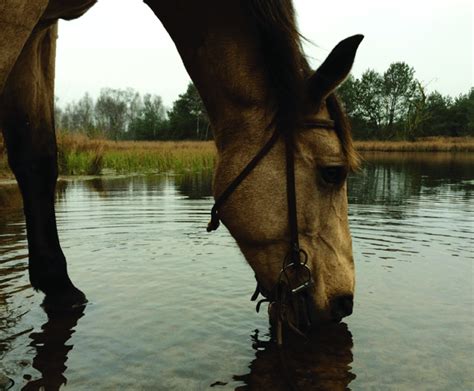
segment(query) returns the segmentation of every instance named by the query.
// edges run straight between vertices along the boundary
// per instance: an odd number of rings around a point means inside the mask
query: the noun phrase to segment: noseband
[[[270,302],[271,306],[276,305],[278,318],[277,341],[280,346],[282,342],[282,322],[284,321],[299,334],[303,334],[298,327],[293,325],[287,316],[287,308],[291,307],[294,315],[298,317],[298,303],[304,302],[303,318],[309,327],[311,323],[311,308],[309,291],[313,289],[314,283],[310,269],[307,264],[308,257],[306,252],[299,245],[294,158],[294,138],[291,132],[284,133],[277,128],[270,138],[234,180],[228,186],[216,200],[211,211],[211,219],[207,227],[208,232],[215,230],[220,226],[219,210],[229,197],[265,156],[269,153],[280,137],[284,137],[286,156],[286,174],[287,192],[288,220],[290,236],[289,250],[283,262],[277,284],[271,292],[263,291],[257,279],[257,289],[250,300],[255,301],[260,293],[266,298],[257,302],[257,313],[262,302]],[[335,122],[331,120],[317,119],[303,123],[303,127],[307,129],[321,128],[328,129],[335,129]],[[297,284],[292,284],[290,275],[296,276]]]

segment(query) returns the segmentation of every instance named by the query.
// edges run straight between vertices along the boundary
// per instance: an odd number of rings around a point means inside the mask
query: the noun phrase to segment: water
[[[266,344],[270,337],[265,311],[257,315],[249,298],[254,288],[253,275],[225,228],[211,234],[204,232],[211,203],[209,174],[184,177],[160,176],[61,181],[58,187],[57,216],[63,248],[69,260],[70,276],[87,294],[90,303],[83,312],[66,318],[49,320],[40,307],[42,296],[28,286],[25,230],[18,193],[13,185],[0,186],[0,371],[16,381],[13,389],[37,389],[102,390],[264,390],[287,389],[274,344]],[[474,157],[470,155],[429,154],[425,155],[374,154],[368,157],[363,173],[350,179],[350,216],[357,275],[355,313],[338,327],[320,330],[307,346],[286,352],[288,375],[301,389],[404,390],[470,390],[474,388],[473,293],[473,229]]]

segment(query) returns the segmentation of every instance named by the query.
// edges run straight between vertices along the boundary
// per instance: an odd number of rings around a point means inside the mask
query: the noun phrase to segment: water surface
[[[274,345],[267,344],[269,331],[265,311],[257,315],[249,298],[254,289],[253,274],[225,228],[209,235],[205,230],[212,201],[210,197],[211,178],[208,173],[185,176],[155,176],[61,181],[58,187],[57,212],[60,236],[73,280],[86,292],[90,303],[83,312],[60,319],[49,319],[40,307],[42,297],[28,285],[26,237],[19,196],[14,186],[0,186],[0,373],[4,373],[15,381],[14,389],[37,389],[44,384],[49,389],[93,390],[245,390],[286,389]],[[473,361],[473,224],[474,158],[468,154],[370,154],[369,155],[362,173],[350,179],[350,217],[356,263],[357,288],[354,314],[338,327],[321,330],[302,351],[287,351],[288,373],[303,389],[402,390],[469,390],[474,388]]]

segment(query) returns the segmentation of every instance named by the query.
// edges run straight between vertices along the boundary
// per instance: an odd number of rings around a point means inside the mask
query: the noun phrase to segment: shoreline
[[[60,177],[124,175],[141,175],[146,174],[169,173],[179,174],[212,169],[216,159],[216,151],[213,141],[115,141],[96,139],[90,139],[85,135],[59,133],[58,138],[58,158]],[[400,158],[407,159],[418,157],[425,154],[429,156],[442,155],[446,158],[451,155],[460,154],[474,158],[474,137],[449,138],[445,137],[430,137],[411,142],[407,141],[355,141],[354,146],[363,158],[383,154],[387,156],[401,154]],[[6,154],[0,139],[0,179],[3,183],[14,179],[7,163]]]

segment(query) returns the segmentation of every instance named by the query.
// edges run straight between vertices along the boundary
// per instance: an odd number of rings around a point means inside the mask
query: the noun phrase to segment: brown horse
[[[347,120],[333,91],[350,71],[361,36],[354,36],[341,42],[316,72],[311,71],[302,51],[291,0],[227,0],[186,1],[145,0],[172,37],[186,67],[206,106],[212,126],[218,151],[218,162],[215,174],[214,193],[218,197],[265,144],[267,148],[258,161],[215,211],[234,237],[255,273],[260,290],[288,320],[298,318],[298,307],[304,307],[313,322],[341,318],[351,313],[354,288],[354,267],[347,213],[346,176],[357,164]],[[54,209],[54,197],[57,174],[57,154],[53,113],[55,48],[58,18],[69,19],[80,17],[96,0],[5,0],[0,6],[0,121],[7,147],[10,166],[17,179],[23,198],[29,250],[29,274],[32,287],[45,293],[45,306],[65,308],[86,303],[85,295],[70,281],[58,237]]]

